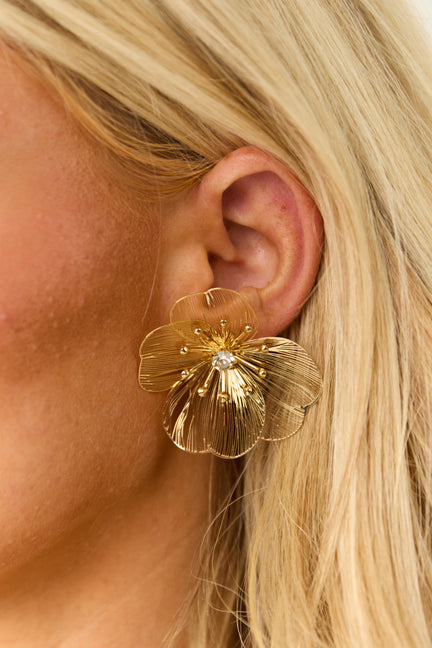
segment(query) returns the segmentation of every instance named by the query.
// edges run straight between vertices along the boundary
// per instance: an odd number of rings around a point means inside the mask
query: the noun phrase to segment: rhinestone
[[[244,328],[245,332],[248,333],[252,332],[252,326],[248,325],[247,324]]]
[[[181,377],[184,379],[186,379],[188,376],[189,378],[190,372],[187,370],[183,370],[181,373]]]
[[[225,370],[232,368],[236,361],[235,356],[230,352],[223,349],[213,355],[212,360],[212,366],[216,368],[216,369],[220,371]]]
[[[227,324],[227,320],[223,319],[221,319],[220,322],[221,327],[225,327]]]
[[[200,397],[204,397],[207,393],[207,388],[203,387],[199,387],[201,388],[198,388],[197,392]]]
[[[194,330],[194,334],[198,336],[201,335],[202,331],[202,329],[200,328],[195,328]]]
[[[184,355],[188,353],[188,348],[186,347],[182,347],[180,350],[180,354]]]
[[[265,378],[267,375],[267,373],[265,369],[260,369],[258,373],[260,377]]]
[[[266,353],[267,352],[269,351],[269,347],[267,345],[263,344],[261,347],[261,351]]]
[[[226,403],[229,402],[230,398],[229,394],[226,392],[222,392],[218,394],[218,398],[222,403]]]
[[[251,396],[253,393],[253,388],[250,386],[246,386],[243,391],[246,396]]]

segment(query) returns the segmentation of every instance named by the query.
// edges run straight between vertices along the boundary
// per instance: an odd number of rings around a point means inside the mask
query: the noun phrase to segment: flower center
[[[216,368],[216,369],[220,371],[224,370],[231,369],[236,362],[235,356],[230,352],[224,349],[223,349],[216,353],[212,357],[212,366]]]

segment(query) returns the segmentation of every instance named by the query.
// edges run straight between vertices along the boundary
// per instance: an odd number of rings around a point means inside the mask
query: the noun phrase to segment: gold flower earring
[[[321,392],[322,381],[316,365],[303,348],[290,340],[278,337],[252,338],[258,329],[257,317],[249,304],[238,292],[216,288],[203,293],[194,294],[177,301],[170,312],[170,324],[158,328],[148,334],[140,346],[139,384],[145,391],[156,392],[170,390],[164,409],[163,425],[172,441],[183,450],[195,453],[210,452],[224,458],[236,458],[248,452],[261,438],[267,441],[282,440],[295,434],[302,425],[308,408],[316,402]]]

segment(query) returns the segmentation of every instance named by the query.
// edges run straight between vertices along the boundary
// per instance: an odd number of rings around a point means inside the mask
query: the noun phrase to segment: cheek
[[[83,205],[64,193],[63,187],[59,187],[56,197],[38,168],[27,174],[21,167],[19,174],[0,197],[0,302],[2,322],[9,322],[12,331],[18,330],[26,324],[31,313],[47,306],[51,302],[57,301],[58,286],[62,286],[62,293],[66,296],[71,287],[68,281],[74,274],[78,275],[86,273],[83,266],[78,270],[77,263],[93,256],[86,239],[87,231],[79,232],[78,227]]]
[[[159,426],[154,397],[139,390],[137,378],[139,343],[154,323],[150,312],[143,322],[151,289],[157,251],[153,212],[144,204],[131,205],[131,198],[112,179],[99,152],[48,97],[44,91],[14,68],[2,70],[0,61],[0,525],[0,576],[6,567],[22,564],[55,540],[153,475],[163,444],[154,432]]]
[[[138,344],[145,333],[142,317],[145,311],[152,281],[154,259],[148,243],[149,234],[133,214],[121,214],[106,197],[110,191],[97,192],[79,182],[71,192],[67,185],[55,196],[49,194],[39,175],[39,185],[35,182],[31,196],[9,192],[9,199],[1,198],[0,254],[0,528],[9,530],[0,536],[0,572],[22,564],[112,502],[151,474],[160,452],[160,439],[152,431],[160,425],[149,416],[151,397],[137,387]]]
[[[0,572],[6,564],[20,564],[87,516],[92,515],[151,471],[159,450],[148,431],[156,425],[150,419],[147,395],[137,388],[138,344],[145,333],[142,319],[152,283],[155,253],[148,242],[155,238],[143,215],[122,206],[122,201],[114,199],[114,187],[105,179],[103,183],[79,171],[71,164],[68,169],[50,168],[45,164],[26,171],[25,164],[0,196],[0,526],[8,531],[0,536]]]
[[[0,65],[1,110],[0,127],[0,356],[6,361],[10,357],[9,370],[13,371],[15,362],[23,351],[32,352],[33,368],[38,366],[38,353],[60,352],[68,343],[67,338],[85,335],[94,318],[102,316],[109,305],[109,294],[116,298],[116,289],[124,298],[126,291],[120,288],[121,282],[139,268],[133,266],[132,234],[146,246],[145,216],[140,220],[132,213],[125,214],[119,189],[110,179],[98,152],[82,135],[71,120],[48,96],[44,91],[13,68],[15,74],[5,74]]]
[[[66,353],[80,340],[103,329],[116,310],[119,300],[124,302],[130,296],[127,289],[130,278],[139,271],[140,258],[134,259],[131,230],[138,225],[131,216],[122,223],[121,214],[112,214],[113,208],[108,200],[109,186],[100,191],[88,186],[89,182],[63,170],[63,176],[53,168],[37,168],[28,173],[21,169],[21,174],[0,198],[0,353],[5,363],[9,357],[10,379],[20,355],[31,356],[33,371],[47,363],[47,355]],[[151,274],[151,267],[147,267],[141,286],[142,295],[146,292],[146,273]],[[136,238],[144,235],[137,231]]]

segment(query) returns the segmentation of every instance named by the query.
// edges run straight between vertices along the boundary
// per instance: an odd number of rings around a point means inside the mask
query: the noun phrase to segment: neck
[[[139,645],[160,648],[187,593],[195,558],[208,523],[208,504],[210,457],[188,455],[175,449],[174,462],[169,461],[153,482],[83,525],[44,553],[0,583],[0,645],[16,648],[79,648],[83,646],[129,648]],[[180,638],[175,646],[181,648],[184,644]]]

